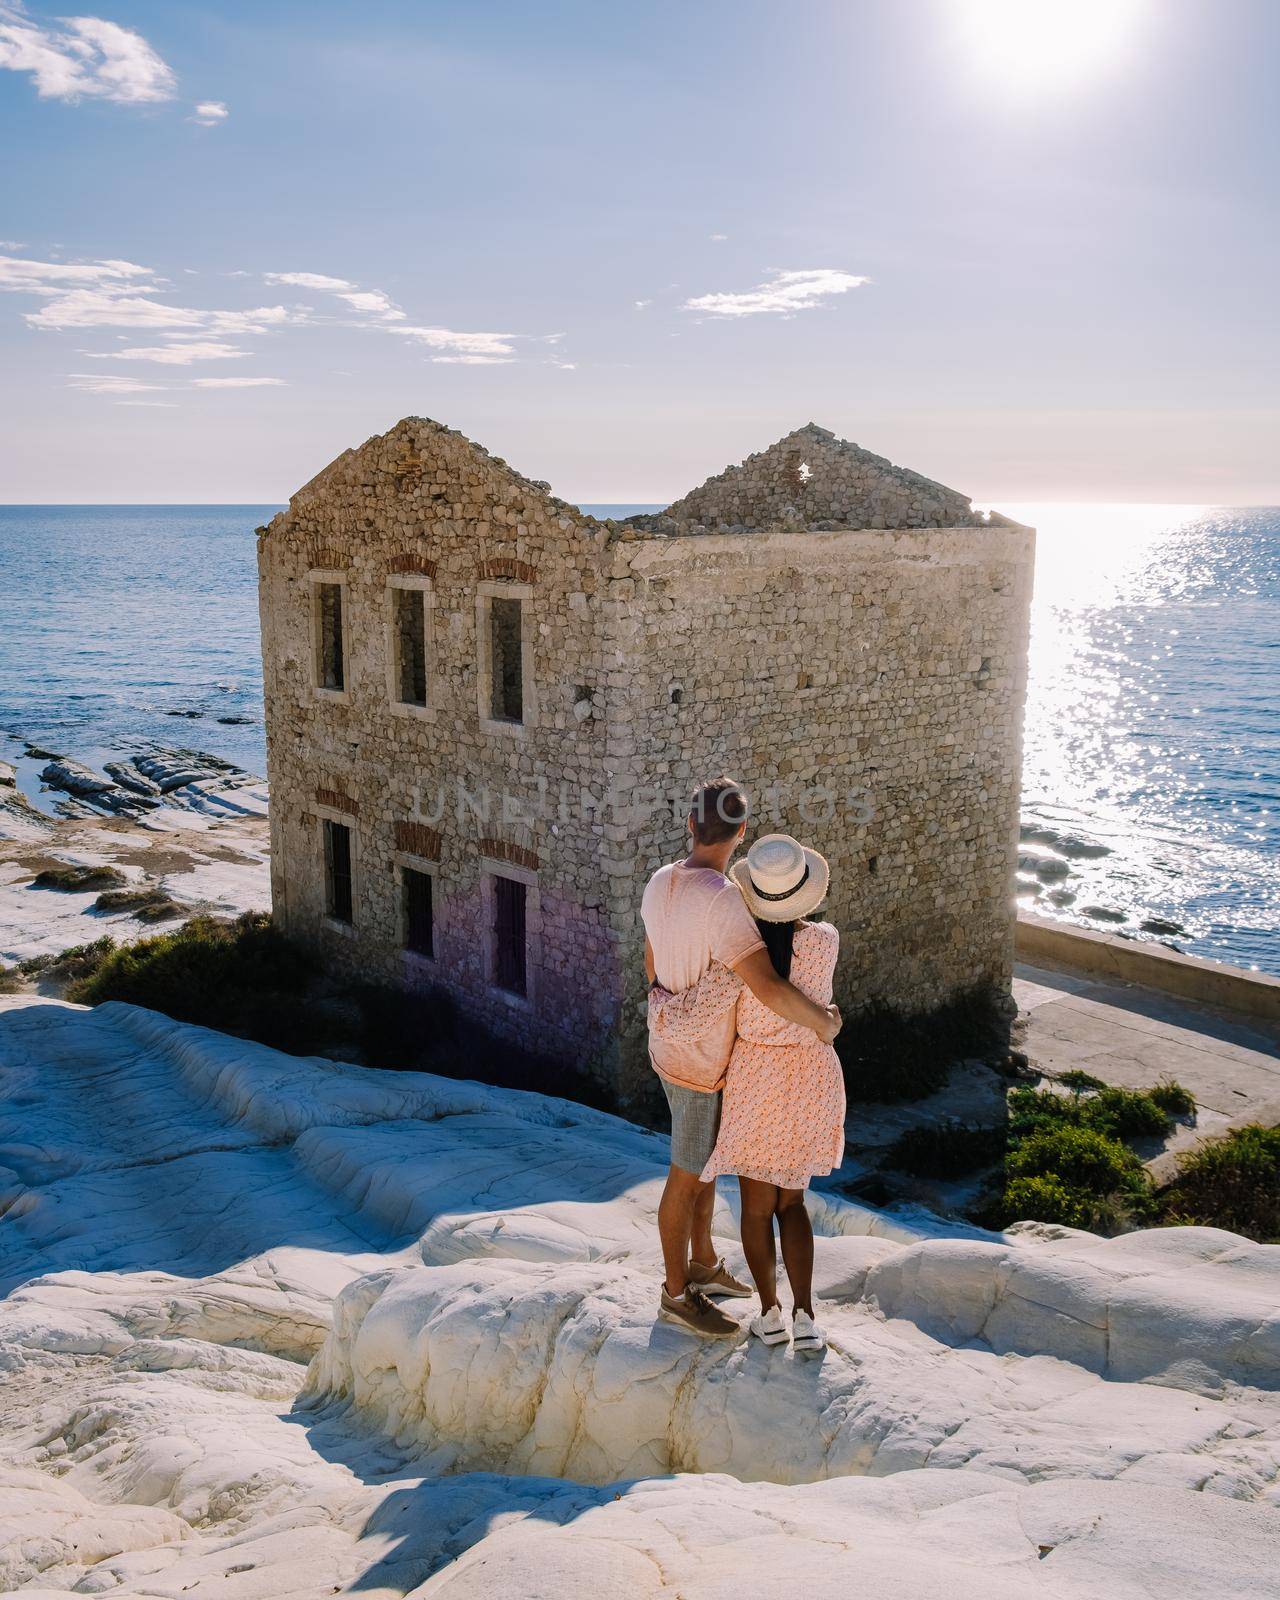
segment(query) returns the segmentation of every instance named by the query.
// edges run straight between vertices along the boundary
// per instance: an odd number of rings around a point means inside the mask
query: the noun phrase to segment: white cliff
[[[240,1597],[365,1595],[713,1597],[863,1591],[897,1597],[1280,1596],[1280,1250],[1203,1228],[1151,1231],[1108,1242],[1063,1229],[1023,1228],[1001,1238],[827,1201],[818,1204],[818,1282],[833,1343],[822,1361],[743,1342],[709,1346],[652,1319],[663,1140],[612,1117],[544,1097],[295,1058],[116,1004],[90,1011],[29,998],[0,1004],[0,1288],[0,1592]],[[735,1258],[733,1211],[722,1201],[715,1225]]]

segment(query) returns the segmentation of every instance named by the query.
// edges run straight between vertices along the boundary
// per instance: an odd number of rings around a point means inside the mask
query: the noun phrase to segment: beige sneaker
[[[752,1290],[748,1285],[737,1279],[729,1271],[722,1256],[713,1267],[707,1267],[694,1262],[690,1263],[688,1269],[688,1281],[708,1297],[751,1298]]]
[[[722,1338],[736,1336],[740,1331],[739,1324],[712,1304],[698,1287],[690,1284],[682,1297],[673,1297],[662,1287],[659,1315],[660,1319],[683,1326],[699,1336],[706,1338]]]

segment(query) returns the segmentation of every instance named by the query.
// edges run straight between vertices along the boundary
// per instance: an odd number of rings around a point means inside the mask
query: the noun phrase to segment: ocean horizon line
[[[981,508],[997,507],[1001,504],[1091,508],[1110,506],[1154,507],[1195,510],[1270,510],[1280,507],[1280,499],[1255,501],[1073,498],[1065,499],[1020,495],[974,495],[970,503]],[[132,500],[0,501],[0,511],[14,510],[157,509],[221,509],[286,507],[290,500],[267,497],[258,499],[194,500]],[[572,506],[661,507],[674,503],[669,499],[575,499],[559,494],[559,498]]]

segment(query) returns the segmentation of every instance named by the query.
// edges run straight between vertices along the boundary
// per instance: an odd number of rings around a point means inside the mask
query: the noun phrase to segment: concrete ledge
[[[1280,979],[1198,957],[1183,954],[1146,942],[1131,940],[1026,913],[1017,914],[1015,945],[1017,958],[1032,964],[1054,964],[1143,986],[1185,999],[1273,1020],[1280,1020]]]

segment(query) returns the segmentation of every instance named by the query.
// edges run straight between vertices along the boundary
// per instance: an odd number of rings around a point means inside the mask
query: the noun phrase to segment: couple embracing
[[[840,936],[830,924],[810,920],[828,892],[826,860],[787,835],[766,835],[725,875],[745,833],[748,807],[743,789],[722,777],[696,790],[688,822],[691,846],[685,861],[659,868],[645,888],[641,910],[646,933],[650,1055],[671,1108],[671,1164],[658,1215],[665,1274],[658,1315],[704,1337],[734,1337],[741,1325],[712,1302],[715,1297],[750,1297],[750,1289],[730,1273],[711,1240],[716,1177],[737,1174],[741,1192],[741,1244],[761,1302],[749,1331],[768,1345],[792,1342],[797,1352],[820,1352],[826,1344],[812,1305],[813,1234],[803,1199],[810,1177],[834,1171],[843,1157],[845,1101],[842,1073],[832,1044],[842,1020],[830,997]],[[793,1302],[791,1331],[783,1318],[776,1287],[775,1223]]]

